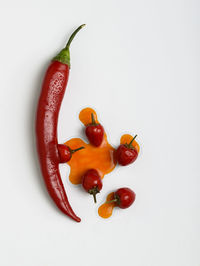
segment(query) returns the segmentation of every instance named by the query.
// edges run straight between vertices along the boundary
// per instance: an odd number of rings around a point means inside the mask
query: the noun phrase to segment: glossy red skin
[[[39,100],[37,109],[36,120],[36,135],[37,147],[41,170],[48,191],[53,200],[57,206],[62,212],[78,222],[82,220],[75,215],[69,203],[61,178],[59,170],[60,157],[58,151],[57,133],[57,129],[58,117],[60,108],[65,91],[68,79],[69,73],[69,66],[65,64],[61,63],[57,61],[53,61],[48,68],[45,75]]]
[[[123,209],[127,208],[131,206],[135,200],[136,194],[131,189],[127,188],[122,188],[118,189],[114,194],[114,197],[118,197],[116,198],[120,200],[117,202],[117,206]]]
[[[63,144],[58,144],[57,147],[58,147],[58,151],[60,159],[60,163],[64,163],[68,162],[71,158],[72,156],[71,149],[67,146]]]
[[[127,147],[123,144],[121,144],[118,148],[116,152],[116,158],[119,164],[123,166],[125,166],[132,163],[137,159],[138,155],[138,154],[137,150],[133,148],[129,148]]]
[[[94,124],[90,124],[86,126],[85,132],[87,137],[91,144],[97,147],[99,147],[101,144],[103,140],[104,133],[104,129],[102,125],[100,124],[92,125]]]
[[[91,169],[87,171],[84,175],[82,181],[82,185],[85,190],[86,191],[88,192],[90,190],[96,187],[97,187],[99,191],[101,190],[103,185],[102,182],[102,181],[98,173],[95,169]]]

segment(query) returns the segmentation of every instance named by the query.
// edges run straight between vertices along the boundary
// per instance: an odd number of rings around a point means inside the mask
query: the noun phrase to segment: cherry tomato
[[[91,115],[92,119],[92,123],[91,123],[86,126],[85,132],[87,137],[91,144],[97,147],[100,146],[103,140],[104,133],[104,129],[102,125],[95,122],[94,116],[93,112]]]
[[[121,188],[117,190],[114,194],[114,200],[113,198],[112,202],[116,202],[116,205],[121,208],[123,209],[127,208],[131,206],[135,200],[136,194],[131,189],[124,187],[126,188]]]
[[[96,194],[99,193],[103,186],[102,181],[98,173],[95,169],[89,169],[84,175],[82,179],[82,185],[85,190],[94,197],[94,201],[96,204]]]
[[[132,163],[136,160],[138,156],[138,152],[137,151],[132,145],[132,143],[137,136],[137,134],[131,141],[128,145],[128,143],[124,144],[121,144],[118,148],[116,152],[116,156],[117,160],[120,165],[125,166]]]
[[[60,159],[60,163],[64,163],[69,161],[71,158],[73,153],[74,153],[82,149],[84,149],[84,147],[80,147],[76,149],[72,150],[70,147],[63,144],[58,144],[57,147],[58,147],[58,151]]]

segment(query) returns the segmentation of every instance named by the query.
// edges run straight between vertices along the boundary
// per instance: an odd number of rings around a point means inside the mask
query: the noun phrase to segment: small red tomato
[[[103,186],[102,181],[98,173],[95,169],[89,169],[84,175],[82,179],[82,185],[85,190],[94,197],[94,201],[96,204],[96,194],[99,193]]]
[[[104,133],[104,129],[102,125],[95,122],[94,116],[93,112],[91,115],[92,119],[92,123],[91,123],[87,125],[85,131],[86,135],[89,140],[91,144],[97,147],[100,146],[103,140]]]
[[[137,136],[137,134],[131,141],[129,144],[121,144],[118,148],[116,152],[116,156],[117,160],[120,165],[125,166],[132,163],[136,160],[138,156],[138,152],[137,151],[132,145],[132,143]]]
[[[121,188],[117,190],[114,194],[114,199],[111,201],[113,202],[115,201],[117,206],[123,209],[127,208],[131,206],[135,200],[136,194],[131,189],[127,188]]]
[[[64,163],[69,161],[71,158],[73,153],[74,153],[79,150],[84,149],[84,147],[80,147],[76,149],[72,150],[70,147],[63,144],[58,144],[57,147],[58,147],[58,151],[60,159],[60,163]]]

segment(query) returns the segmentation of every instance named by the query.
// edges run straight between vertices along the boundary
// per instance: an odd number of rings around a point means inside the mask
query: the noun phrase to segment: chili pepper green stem
[[[80,30],[81,29],[86,25],[84,24],[83,24],[77,28],[72,34],[69,39],[64,49],[61,50],[58,55],[53,58],[53,61],[57,61],[61,63],[66,64],[70,67],[70,53],[69,48],[71,43],[75,36]]]
[[[71,43],[75,36],[86,24],[83,24],[81,25],[73,32],[68,41],[66,45],[65,49],[69,49]]]

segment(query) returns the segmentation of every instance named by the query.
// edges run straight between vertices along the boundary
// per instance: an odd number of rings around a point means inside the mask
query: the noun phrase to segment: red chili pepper
[[[59,111],[65,91],[69,75],[70,61],[70,56],[69,47],[75,35],[85,24],[77,28],[71,36],[66,46],[52,61],[46,72],[43,83],[38,105],[36,119],[36,133],[37,147],[41,169],[46,186],[50,195],[58,207],[62,212],[78,222],[82,220],[75,215],[69,203],[61,178],[59,170],[59,164],[62,160],[59,155],[57,137],[57,127]]]

